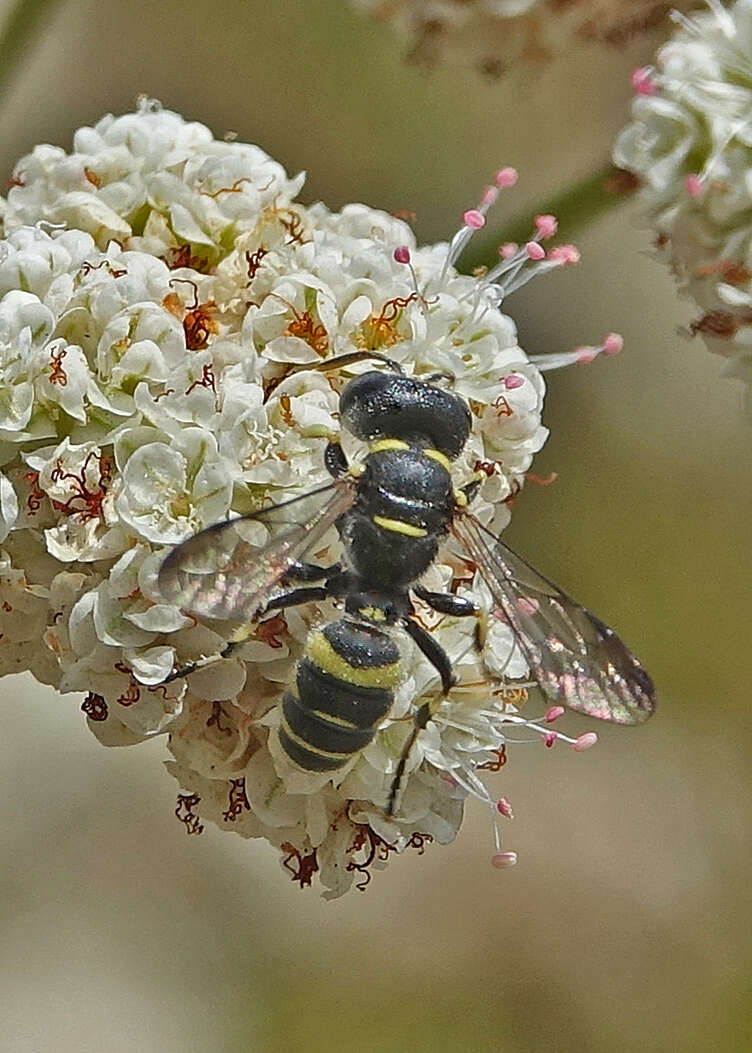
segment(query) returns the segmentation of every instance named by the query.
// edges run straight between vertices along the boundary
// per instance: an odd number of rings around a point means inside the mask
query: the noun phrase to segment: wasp
[[[389,368],[369,370],[347,381],[339,396],[340,425],[369,446],[361,464],[350,466],[338,440],[327,443],[324,460],[332,482],[284,503],[204,529],[169,552],[157,578],[164,597],[194,614],[250,626],[264,613],[331,598],[344,604],[342,617],[310,631],[292,683],[282,696],[279,741],[288,759],[307,772],[337,772],[367,746],[388,714],[405,667],[393,628],[403,629],[439,675],[444,698],[455,683],[451,660],[435,638],[416,618],[414,597],[443,615],[476,618],[476,644],[483,646],[482,611],[471,598],[426,590],[419,581],[436,559],[441,543],[451,534],[461,543],[487,584],[497,612],[507,622],[543,694],[552,702],[616,724],[640,724],[655,710],[654,687],[646,671],[613,630],[519,557],[472,514],[470,507],[480,480],[455,489],[451,471],[470,434],[471,412],[465,400],[441,384],[445,375],[409,376],[383,355],[362,352],[337,357],[343,364],[359,357],[380,358]],[[386,803],[387,814],[392,814],[412,746],[439,707],[435,699],[419,706]],[[340,562],[325,567],[307,560],[332,526],[338,531],[344,555]],[[168,679],[187,675],[206,660],[175,670]],[[247,637],[247,630],[232,639],[223,656]]]

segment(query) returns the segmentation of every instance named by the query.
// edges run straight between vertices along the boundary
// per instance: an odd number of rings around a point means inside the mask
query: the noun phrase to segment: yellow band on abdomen
[[[280,724],[286,735],[298,746],[316,756],[335,761],[340,761],[344,762],[354,755],[350,753],[339,753],[321,749],[311,744],[291,730],[288,723],[282,713]]]
[[[322,710],[312,709],[311,713],[320,719],[324,722],[334,726],[349,729],[358,729],[358,725],[352,722],[328,713]]]
[[[401,661],[379,666],[364,666],[356,667],[349,664],[346,659],[337,653],[321,630],[315,630],[310,635],[306,644],[305,653],[320,670],[333,676],[342,682],[365,688],[392,688],[402,681],[402,665]]]

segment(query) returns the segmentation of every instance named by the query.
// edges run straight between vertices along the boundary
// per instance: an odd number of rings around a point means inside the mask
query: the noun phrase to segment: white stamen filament
[[[504,295],[507,296],[516,291],[532,279],[554,268],[561,266],[559,262],[548,260],[542,260],[532,264],[527,270],[521,273],[522,267],[518,273],[518,277],[512,276],[503,287]]]

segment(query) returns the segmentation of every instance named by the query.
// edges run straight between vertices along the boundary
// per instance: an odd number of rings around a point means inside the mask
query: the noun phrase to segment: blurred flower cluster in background
[[[674,5],[660,0],[350,0],[354,5],[381,21],[395,27],[408,41],[408,58],[419,63],[474,67],[487,76],[498,77],[508,72],[518,72],[521,65],[544,64],[574,46],[590,45],[616,49],[631,41],[639,40],[644,51],[649,54],[651,40],[665,28],[666,17],[671,8],[686,9],[696,5],[698,0],[679,0]]]
[[[745,570],[752,517],[748,432],[740,386],[718,378],[717,363],[685,331],[705,333],[693,302],[679,301],[670,270],[653,260],[655,230],[639,232],[640,202],[610,197],[588,227],[571,207],[565,235],[582,249],[582,264],[520,289],[505,306],[529,355],[563,352],[591,335],[617,329],[625,335],[625,353],[608,361],[551,375],[542,425],[552,432],[535,475],[558,474],[555,486],[526,486],[504,538],[624,633],[658,681],[660,710],[649,726],[637,731],[605,730],[600,748],[574,764],[569,753],[521,750],[491,779],[494,792],[515,802],[515,871],[495,872],[489,866],[487,813],[474,805],[453,845],[407,854],[364,894],[354,889],[336,905],[281,879],[274,855],[263,844],[222,836],[208,823],[201,837],[188,837],[171,811],[175,782],[160,769],[166,757],[163,737],[133,750],[105,750],[86,731],[80,697],[41,687],[26,674],[1,680],[5,713],[3,829],[8,862],[3,877],[5,1037],[12,1050],[331,1049],[359,1039],[366,1049],[739,1050],[749,1043],[748,767],[744,665],[750,595]],[[2,162],[9,184],[5,239],[61,282],[60,310],[87,289],[100,297],[104,332],[121,261],[104,255],[123,210],[88,218],[87,234],[21,233],[20,223],[71,219],[58,213],[60,185],[41,179],[33,202],[14,178],[37,143],[52,143],[45,164],[63,172],[76,128],[91,127],[106,112],[127,113],[142,92],[213,130],[221,154],[223,132],[260,146],[253,160],[267,175],[253,184],[261,205],[269,178],[319,224],[355,201],[386,213],[414,212],[417,244],[430,244],[454,231],[477,190],[500,165],[515,165],[523,179],[513,193],[504,193],[467,266],[490,260],[498,245],[556,200],[569,203],[592,184],[629,117],[634,69],[648,67],[639,81],[631,132],[622,133],[617,157],[642,179],[644,197],[677,267],[692,267],[690,290],[704,312],[742,313],[740,272],[697,275],[710,260],[681,251],[696,230],[713,261],[744,263],[743,234],[737,242],[728,221],[744,215],[743,199],[727,189],[731,175],[744,172],[743,1],[734,5],[735,37],[719,15],[692,50],[689,30],[652,16],[657,4],[620,5],[645,10],[650,35],[625,33],[618,46],[594,46],[578,30],[530,63],[498,53],[513,68],[500,80],[478,75],[487,55],[444,67],[405,62],[405,45],[377,20],[341,0],[227,1],[220,11],[202,0],[119,4],[92,0],[26,4],[28,20],[18,31],[17,5],[0,4],[9,51],[3,73]],[[654,163],[661,150],[661,98],[673,120],[713,128],[717,111],[691,83],[692,66],[683,62],[686,86],[672,97],[669,48],[652,67],[649,51],[676,32],[701,67],[701,86],[735,84],[723,129],[708,138],[676,133],[669,172]],[[175,246],[157,229],[152,243],[132,250],[133,285],[126,308],[174,294],[164,368],[181,368],[170,358],[169,332],[185,337],[185,315],[216,295],[204,287],[170,286],[171,268],[141,272],[134,256],[168,255]],[[68,358],[74,380],[56,393],[75,410],[115,395],[98,392]],[[150,521],[148,495],[134,493],[125,515],[138,537],[165,526]],[[87,545],[96,565],[104,537],[53,533],[62,556]],[[18,659],[30,666],[43,625],[31,612],[18,642]],[[69,500],[63,475],[52,479],[53,462],[26,465],[47,484],[49,499]],[[105,469],[98,461],[63,465],[95,494]],[[9,257],[6,331],[34,289],[14,289]],[[293,317],[282,302],[271,312],[266,339],[280,339]],[[294,393],[315,423],[330,410],[314,393]],[[715,39],[731,41],[725,66],[707,52]],[[210,210],[244,206],[247,196],[203,203]],[[536,6],[548,34],[558,16],[550,4]],[[17,553],[41,574],[51,570],[38,553]],[[85,262],[108,264],[71,287]],[[211,225],[212,215],[198,215],[189,203],[183,221]],[[108,562],[122,557],[124,539],[113,538]],[[192,451],[175,445],[164,456],[189,460]],[[304,189],[283,173],[308,171]],[[69,604],[75,585],[67,579],[59,602]],[[215,512],[196,503],[197,524]],[[10,518],[8,494],[0,491],[3,516]],[[281,291],[300,314],[307,306]]]
[[[692,18],[677,19],[678,30],[659,52],[656,66],[638,68],[632,78],[637,93],[632,107],[633,121],[621,133],[615,145],[614,161],[637,177],[641,186],[640,201],[654,229],[656,250],[669,261],[684,294],[696,302],[699,310],[689,327],[692,334],[702,336],[710,350],[729,359],[724,374],[752,383],[752,227],[749,220],[752,203],[752,2],[737,0],[726,8],[717,0]],[[747,391],[748,406],[752,409],[752,388]]]

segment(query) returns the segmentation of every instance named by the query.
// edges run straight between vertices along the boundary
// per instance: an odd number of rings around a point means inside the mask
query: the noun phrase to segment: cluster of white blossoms
[[[691,8],[699,0],[679,0],[673,3],[662,0],[350,0],[354,5],[382,21],[391,23],[409,42],[411,58],[422,63],[474,67],[491,76],[500,76],[519,61],[541,61],[564,51],[578,41],[621,47],[631,39],[651,33],[664,24],[671,8]]]
[[[418,248],[406,222],[359,204],[335,213],[296,202],[303,178],[291,178],[258,147],[214,139],[207,129],[145,100],[137,111],[76,132],[73,153],[42,145],[18,162],[4,206],[0,254],[0,675],[27,670],[62,692],[86,692],[83,708],[93,732],[105,745],[128,745],[167,732],[173,773],[182,788],[176,812],[190,833],[201,831],[203,818],[245,837],[263,837],[279,848],[286,868],[303,884],[317,871],[328,895],[339,895],[393,851],[454,839],[468,792],[481,797],[503,817],[510,808],[492,799],[475,772],[503,763],[507,731],[521,723],[564,739],[516,714],[526,670],[507,624],[494,619],[483,656],[474,652],[471,622],[422,612],[460,672],[460,685],[419,738],[410,755],[396,813],[388,819],[383,809],[416,706],[438,689],[435,672],[420,655],[407,653],[408,674],[391,712],[369,746],[333,778],[293,770],[277,742],[278,706],[310,628],[336,616],[331,601],[267,615],[234,655],[165,685],[171,671],[223,649],[231,629],[202,623],[161,596],[155,578],[170,548],[209,524],[299,495],[327,479],[323,450],[338,428],[338,392],[348,377],[374,364],[316,370],[329,357],[358,350],[386,353],[411,374],[450,373],[472,408],[472,435],[456,466],[456,483],[482,477],[475,512],[497,531],[506,524],[510,504],[547,433],[540,420],[544,386],[539,369],[517,345],[514,323],[498,309],[503,295],[536,273],[577,260],[573,246],[542,247],[557,227],[552,216],[539,216],[526,246],[502,245],[497,265],[482,276],[460,276],[454,262],[499,192],[517,180],[513,169],[502,169],[451,243]],[[468,558],[448,553],[431,571],[428,587],[463,589],[492,605]],[[552,357],[551,365],[619,350],[613,333],[602,346]],[[315,554],[322,563],[335,558],[335,531]],[[514,862],[497,848],[496,866]]]
[[[659,51],[655,66],[637,69],[632,77],[636,92],[632,107],[632,121],[621,133],[614,148],[614,163],[636,175],[640,185],[639,199],[656,233],[656,250],[669,262],[683,292],[699,305],[700,311],[690,328],[693,335],[701,334],[710,350],[728,358],[725,374],[747,380],[749,405],[752,387],[752,0],[738,0],[726,8],[717,0],[708,0],[707,9],[691,17],[675,16],[679,27],[671,40]]]

